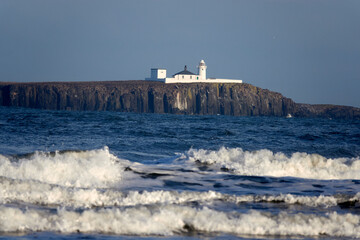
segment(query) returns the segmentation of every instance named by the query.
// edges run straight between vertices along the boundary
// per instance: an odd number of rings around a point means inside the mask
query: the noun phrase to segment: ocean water
[[[360,237],[360,121],[351,121],[328,119],[212,116],[193,116],[107,112],[87,112],[53,111],[0,107],[0,239],[156,239],[354,239]]]

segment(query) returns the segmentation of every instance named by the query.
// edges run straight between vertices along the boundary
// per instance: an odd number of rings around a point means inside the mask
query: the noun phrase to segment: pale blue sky
[[[297,102],[312,103],[325,103],[356,106],[360,108],[360,0],[180,0],[132,0],[126,1],[112,0],[0,0],[0,81],[83,81],[114,80],[139,80],[149,76],[151,67],[162,67],[168,69],[168,76],[182,70],[186,63],[190,71],[196,72],[196,65],[203,58],[208,66],[208,77],[241,79],[245,82],[264,88],[279,92]]]

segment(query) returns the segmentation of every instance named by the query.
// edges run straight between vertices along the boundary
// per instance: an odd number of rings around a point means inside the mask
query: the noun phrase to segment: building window
[[[182,76],[182,79],[184,79],[184,76]]]
[[[190,76],[190,79],[192,79],[192,76]]]

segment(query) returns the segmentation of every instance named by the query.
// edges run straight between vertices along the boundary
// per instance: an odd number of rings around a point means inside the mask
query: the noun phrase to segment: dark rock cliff
[[[168,84],[146,81],[110,81],[108,82],[62,82],[40,83],[0,83],[0,105],[57,110],[79,110],[102,111],[106,110],[113,111],[148,113],[162,113],[211,115],[216,114],[240,116],[285,116],[289,114],[299,117],[319,117],[360,119],[360,109],[351,107],[328,105],[318,105],[298,104],[278,93],[256,87],[249,84],[217,83]]]

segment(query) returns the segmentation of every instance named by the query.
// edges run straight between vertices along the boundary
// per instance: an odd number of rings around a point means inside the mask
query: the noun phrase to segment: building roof
[[[184,70],[173,75],[173,76],[178,75],[197,75],[187,70],[187,66],[185,64]]]

